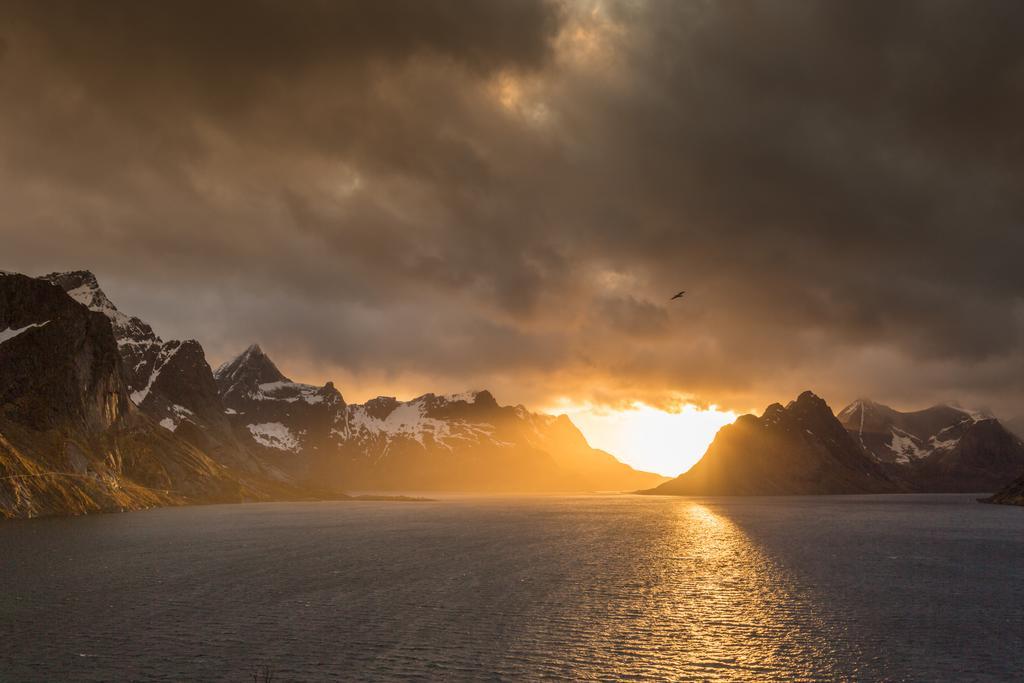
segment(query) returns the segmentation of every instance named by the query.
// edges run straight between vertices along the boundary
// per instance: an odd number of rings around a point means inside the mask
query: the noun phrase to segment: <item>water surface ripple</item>
[[[249,680],[253,668],[270,667],[277,681],[338,679],[807,680],[1003,680],[1024,677],[1024,509],[977,505],[969,495],[682,499],[621,496],[448,498],[434,502],[293,503],[165,509],[132,514],[0,523],[0,681],[101,680]]]

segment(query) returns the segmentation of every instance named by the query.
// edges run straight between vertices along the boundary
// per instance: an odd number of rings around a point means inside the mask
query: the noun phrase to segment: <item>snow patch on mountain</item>
[[[429,434],[435,442],[442,443],[450,434],[449,425],[442,421],[425,417],[421,405],[404,404],[391,411],[383,420],[368,413],[366,407],[361,405],[351,406],[348,416],[349,435],[353,434],[399,436],[409,437],[423,444],[425,435]],[[335,429],[336,434],[342,434]]]
[[[480,391],[472,390],[474,391],[469,391],[444,395],[440,396],[440,398],[448,402],[464,402],[470,404],[474,404]]]
[[[962,437],[962,432],[967,425],[976,423],[981,420],[969,417],[956,424],[943,428],[929,439],[928,446],[934,452],[952,449],[958,445]],[[957,431],[961,433],[954,433]]]
[[[42,327],[49,323],[51,321],[45,321],[41,323],[30,324],[20,328],[8,328],[4,330],[0,330],[0,344],[14,338],[30,329]]]
[[[916,438],[899,428],[893,427],[891,441],[889,447],[896,455],[896,462],[903,464],[907,464],[912,460],[924,457],[930,454],[930,451],[921,448]]]
[[[256,441],[263,446],[289,452],[298,452],[300,445],[300,441],[289,428],[279,422],[267,422],[269,423],[250,424],[246,427]]]
[[[137,405],[141,405],[149,394],[154,383],[167,363],[177,352],[181,348],[178,344],[171,347],[168,345],[162,348],[152,371],[144,387],[131,393],[130,398]]]
[[[858,399],[838,413],[837,418],[868,453],[878,461],[902,465],[910,465],[923,461],[940,452],[949,452],[957,448],[966,434],[979,424],[992,418],[988,411],[966,409],[955,403],[943,403],[921,410],[904,413],[867,399]]]
[[[252,344],[237,357],[221,365],[213,374],[222,396],[227,398],[238,397],[256,393],[258,385],[281,383],[292,384],[290,379],[284,376],[257,344]]]
[[[324,397],[321,387],[287,381],[276,381],[258,385],[256,390],[250,393],[248,397],[253,400],[263,401],[270,400],[280,400],[290,403],[301,401],[311,405],[323,403]]]
[[[138,318],[122,313],[106,295],[100,287],[95,276],[90,271],[73,271],[61,273],[52,273],[42,278],[62,287],[70,297],[93,311],[102,313],[111,320],[119,346],[134,345],[148,346],[162,343],[149,326]]]
[[[331,434],[344,440],[350,439],[363,440],[370,438],[384,437],[389,439],[399,437],[410,439],[427,446],[427,439],[451,451],[460,442],[476,442],[491,438],[494,430],[493,424],[477,423],[455,418],[439,419],[428,415],[432,403],[436,406],[459,401],[470,403],[467,398],[471,397],[475,402],[477,392],[436,397],[432,395],[425,395],[407,402],[400,402],[388,397],[381,397],[364,405],[350,405],[344,414],[339,414],[336,425]],[[392,408],[383,415],[377,414],[383,404]],[[504,442],[494,441],[495,445],[509,445]],[[455,401],[451,400],[454,395],[460,397]]]
[[[177,404],[170,405],[170,415],[160,420],[159,424],[163,427],[173,432],[177,429],[181,422],[187,420],[194,421],[195,414],[189,409]]]
[[[94,311],[102,312],[113,320],[128,320],[128,316],[120,312],[99,288],[97,281],[86,282],[66,292],[70,297]]]

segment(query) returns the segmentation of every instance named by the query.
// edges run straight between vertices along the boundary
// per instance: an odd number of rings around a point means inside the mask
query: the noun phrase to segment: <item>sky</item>
[[[1024,41],[1024,4],[1014,1],[756,2],[382,0],[375,2],[182,1],[169,3],[5,0],[0,9],[0,268],[31,273],[90,268],[119,307],[147,319],[164,338],[197,338],[215,365],[257,341],[293,379],[320,383],[332,378],[348,400],[488,387],[501,402],[545,409],[569,404],[597,414],[631,409],[751,411],[811,388],[836,408],[861,395],[907,409],[953,400],[1008,416],[1024,415]]]

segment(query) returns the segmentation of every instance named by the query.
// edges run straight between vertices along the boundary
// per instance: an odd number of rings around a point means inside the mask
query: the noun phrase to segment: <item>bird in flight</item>
[[[670,299],[670,301],[673,300],[678,299],[683,297],[686,292],[684,290],[679,292]]]

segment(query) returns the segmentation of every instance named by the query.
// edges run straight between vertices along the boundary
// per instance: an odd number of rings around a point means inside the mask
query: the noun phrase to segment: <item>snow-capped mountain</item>
[[[908,483],[914,490],[930,492],[951,491],[980,492],[997,490],[1024,470],[1024,446],[1019,438],[1007,431],[997,419],[985,411],[973,411],[951,404],[938,405],[919,411],[901,412],[867,399],[859,399],[840,412],[838,418],[849,432],[876,461],[884,464],[891,475]]]
[[[155,505],[319,496],[359,487],[444,489],[543,490],[629,489],[658,483],[664,478],[632,470],[605,453],[591,448],[567,418],[531,414],[522,407],[500,407],[486,391],[439,397],[429,394],[407,402],[384,398],[349,406],[331,383],[315,386],[292,382],[256,345],[219,369],[215,378],[197,341],[162,340],[148,324],[117,309],[88,270],[33,277],[7,273],[0,275],[0,434],[0,516],[31,516],[146,507]]]
[[[768,406],[761,417],[745,415],[720,430],[702,459],[688,471],[675,479],[645,493],[677,495],[764,495],[898,492],[904,488],[887,475],[882,466],[866,453],[836,418],[824,400],[807,390],[785,407],[777,403]]]
[[[225,415],[219,393],[201,345],[195,340],[162,340],[146,322],[121,312],[101,289],[95,276],[89,270],[47,274],[40,279],[57,284],[74,300],[109,319],[122,361],[131,401],[163,427],[190,442],[218,461],[261,475],[272,474],[248,453],[245,442],[237,437]]]
[[[223,466],[141,413],[131,399],[122,360],[109,317],[91,312],[49,281],[8,273],[0,279],[0,385],[0,516],[35,516],[49,514],[79,514],[90,511],[127,509],[201,501],[228,501],[258,495]]]
[[[216,370],[215,376],[227,414],[237,430],[246,432],[260,445],[262,456],[300,476],[351,488],[405,489],[572,490],[601,489],[626,490],[663,481],[660,476],[635,471],[606,453],[591,448],[568,418],[533,414],[522,407],[501,407],[488,391],[475,391],[449,395],[426,394],[408,401],[382,396],[361,404],[347,404],[331,382],[319,387],[294,382],[284,375],[258,345],[254,345]]]
[[[973,413],[951,405],[938,405],[919,411],[903,413],[868,399],[858,399],[842,410],[837,417],[873,457],[880,462],[907,464],[927,457],[939,450],[950,449],[958,443],[967,429],[980,420],[989,418],[979,413]]]
[[[320,387],[293,382],[283,375],[258,345],[252,345],[236,358],[220,366],[214,374],[226,416],[238,431],[254,441],[265,458],[279,458],[275,461],[291,471],[302,472],[308,470],[308,460],[291,457],[301,453],[313,453],[336,445],[331,433],[339,412],[344,412],[345,402],[331,381]]]

